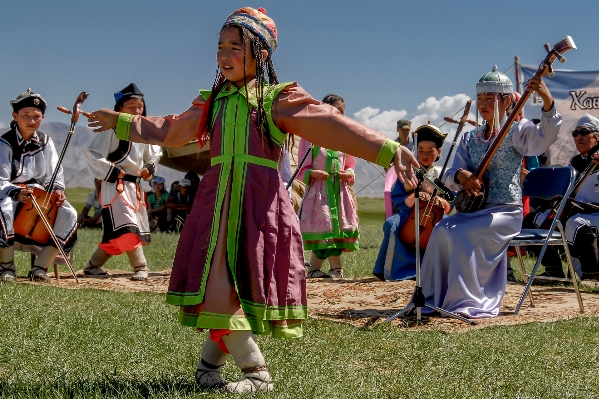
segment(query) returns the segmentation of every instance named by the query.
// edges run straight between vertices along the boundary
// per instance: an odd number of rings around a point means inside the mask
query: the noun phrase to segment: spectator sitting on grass
[[[94,179],[95,189],[89,193],[86,199],[82,212],[78,215],[77,220],[79,227],[98,228],[102,228],[102,209],[99,202],[99,196],[101,185],[102,180],[98,179]],[[93,216],[90,217],[88,214],[92,207],[94,210]]]
[[[167,208],[166,203],[170,193],[164,190],[165,182],[164,178],[160,177],[155,177],[153,180],[153,184],[154,192],[148,196],[148,209],[147,211],[150,224],[150,228],[153,232],[157,227],[161,231],[168,231],[169,227],[169,223],[167,220]]]
[[[170,195],[167,200],[166,205],[168,209],[172,211],[171,228],[172,231],[181,231],[192,206],[193,200],[191,194],[191,182],[187,179],[181,179],[179,182],[179,188],[178,192]]]
[[[185,179],[189,180],[191,185],[190,184],[189,194],[191,198],[191,203],[192,205],[199,185],[200,179],[196,172],[190,171],[185,174],[184,179]]]

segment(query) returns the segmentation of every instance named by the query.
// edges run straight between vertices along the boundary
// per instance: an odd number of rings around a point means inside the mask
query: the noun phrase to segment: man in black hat
[[[20,212],[25,212],[24,204],[29,204],[34,188],[53,192],[58,199],[55,204],[58,208],[53,228],[59,243],[68,255],[77,240],[77,231],[76,227],[77,211],[66,201],[64,180],[61,166],[52,187],[48,187],[57,166],[58,156],[51,138],[39,130],[47,105],[42,96],[29,89],[11,102],[13,120],[10,124],[10,130],[0,137],[0,218],[0,281],[15,281],[16,271],[14,261],[14,242],[25,245],[23,248],[39,255],[35,261],[28,276],[30,280],[41,281],[49,280],[46,274],[49,265],[53,263],[58,253],[55,243],[51,237],[45,242],[34,241],[28,231],[21,230],[22,225],[14,223]]]

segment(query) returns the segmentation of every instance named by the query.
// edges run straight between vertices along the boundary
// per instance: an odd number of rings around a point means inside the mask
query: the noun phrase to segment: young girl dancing
[[[471,213],[458,213],[442,220],[433,230],[422,264],[422,287],[427,303],[472,318],[496,317],[499,313],[499,307],[505,291],[508,259],[506,253],[509,241],[520,232],[523,217],[522,212],[520,177],[523,156],[541,155],[557,140],[562,118],[555,108],[551,94],[539,76],[528,81],[527,88],[536,92],[543,99],[542,118],[539,126],[526,119],[514,122],[491,162],[485,176],[485,182],[479,181],[473,173],[506,120],[506,111],[513,100],[512,81],[495,67],[477,82],[477,109],[485,122],[481,127],[463,135],[457,149],[453,164],[444,175],[444,182],[449,189],[458,191],[463,190],[476,196],[484,183],[488,188],[488,199],[485,208]]]
[[[398,233],[408,218],[415,203],[414,194],[414,188],[408,184],[403,184],[398,179],[391,190],[391,198],[395,214],[387,219],[383,226],[384,237],[374,266],[373,273],[377,278],[387,281],[413,279],[416,274],[416,259],[414,250],[406,247],[399,239]],[[447,134],[442,134],[438,128],[432,125],[423,125],[416,130],[417,159],[427,175],[433,180],[439,175],[434,168],[434,164],[439,158],[444,141]],[[421,198],[428,200],[433,190],[425,181],[422,185],[420,194]],[[435,201],[444,208],[445,214],[449,213],[450,205],[446,200],[440,197],[436,197]],[[422,257],[425,251],[420,251]]]
[[[359,249],[359,225],[356,205],[353,197],[350,192],[349,187],[354,184],[354,170],[356,163],[355,158],[351,155],[317,146],[315,146],[300,171],[297,178],[304,181],[306,188],[301,207],[300,224],[305,250],[312,250],[312,256],[306,278],[339,278],[343,277],[341,258],[341,253]],[[344,98],[334,94],[326,95],[322,102],[334,106],[343,116],[345,108]],[[305,154],[309,149],[310,144],[306,139],[300,142],[299,154]],[[330,270],[327,274],[320,270],[325,259],[329,260]]]
[[[197,383],[206,388],[224,387],[232,392],[269,391],[275,387],[254,335],[271,335],[277,338],[293,338],[302,336],[302,320],[307,318],[304,263],[301,236],[295,213],[276,167],[287,133],[296,134],[318,145],[351,153],[385,166],[393,161],[400,176],[416,183],[409,164],[418,165],[413,156],[382,135],[342,115],[333,107],[316,101],[294,83],[279,84],[271,59],[277,44],[277,32],[274,22],[263,9],[242,8],[229,15],[220,32],[217,55],[218,71],[212,91],[204,91],[183,114],[163,117],[134,116],[105,109],[92,112],[89,125],[99,131],[115,127],[117,137],[134,141],[172,146],[185,144],[197,137],[202,147],[210,137],[211,166],[200,183],[193,207],[180,237],[167,296],[167,303],[181,306],[179,320],[182,325],[211,331],[203,347],[196,374]],[[220,373],[229,352],[244,375],[240,381],[226,384]]]

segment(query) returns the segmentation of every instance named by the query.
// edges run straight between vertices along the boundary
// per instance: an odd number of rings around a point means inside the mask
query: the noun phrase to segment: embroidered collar
[[[37,131],[35,132],[34,133],[29,141],[26,141],[23,137],[18,128],[18,126],[15,126],[15,129],[17,138],[17,142],[19,146],[21,146],[25,143],[26,144],[33,144],[38,146],[39,147],[41,143]]]

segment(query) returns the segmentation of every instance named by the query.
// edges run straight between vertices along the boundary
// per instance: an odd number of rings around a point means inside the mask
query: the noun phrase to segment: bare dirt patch
[[[383,282],[373,278],[357,278],[359,279],[307,280],[307,292],[309,315],[312,317],[347,323],[360,327],[368,326],[378,323],[394,314],[405,306],[410,300],[415,283],[413,281]],[[419,330],[441,330],[451,332],[459,332],[488,326],[521,324],[535,321],[548,322],[573,318],[581,315],[573,288],[563,287],[533,286],[533,293],[536,307],[532,308],[527,300],[517,316],[513,313],[524,287],[524,284],[508,284],[505,296],[502,303],[500,314],[497,318],[476,320],[478,324],[474,326],[454,319],[439,317],[431,317],[429,322],[419,325],[400,319],[393,320],[393,324]],[[126,292],[147,292],[166,293],[171,271],[152,272],[145,282],[130,281],[133,272],[112,270],[107,278],[91,278],[78,275],[79,284],[69,275],[63,272],[59,281],[52,279],[50,284],[70,289],[89,288]],[[595,292],[581,292],[585,309],[584,315],[599,315],[599,282],[585,280],[583,284],[593,288]],[[30,283],[25,279],[19,278],[18,281]]]

